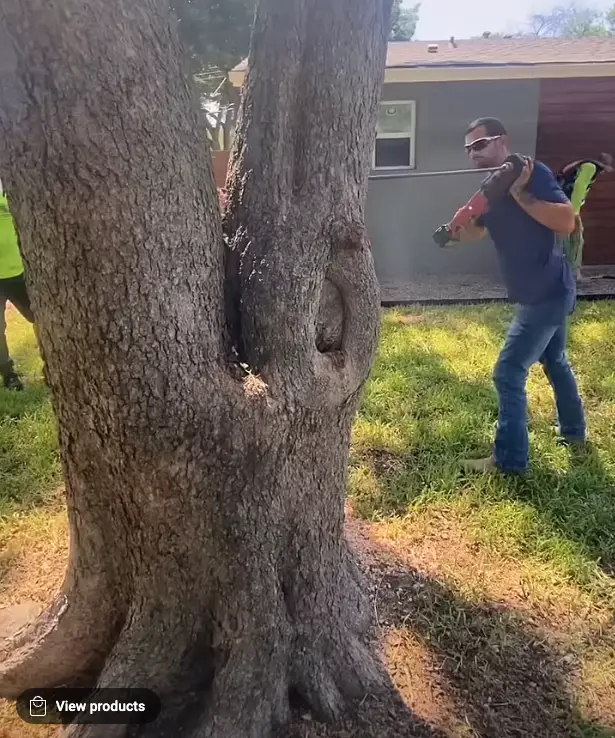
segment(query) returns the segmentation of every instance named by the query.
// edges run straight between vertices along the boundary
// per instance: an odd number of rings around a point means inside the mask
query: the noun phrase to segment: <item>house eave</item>
[[[422,65],[388,66],[385,71],[384,83],[452,82],[469,81],[540,79],[571,78],[615,77],[615,60],[610,62],[600,62],[540,64],[485,64],[433,63]],[[247,69],[234,69],[230,74],[231,83],[238,88],[242,86]]]

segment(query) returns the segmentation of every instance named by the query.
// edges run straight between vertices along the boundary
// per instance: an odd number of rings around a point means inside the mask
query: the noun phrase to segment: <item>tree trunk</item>
[[[253,40],[248,81],[237,127],[224,246],[208,152],[204,152],[186,69],[163,0],[2,0],[0,7],[0,168],[18,230],[58,423],[71,537],[70,562],[61,594],[40,620],[1,647],[0,693],[15,698],[24,688],[69,684],[150,688],[163,698],[163,715],[138,735],[210,738],[261,738],[288,719],[293,696],[323,719],[333,719],[380,681],[380,667],[362,641],[370,616],[343,534],[343,499],[351,423],[376,347],[380,295],[364,226],[363,210],[377,102],[383,75],[389,0],[260,0]],[[69,735],[89,738],[125,736],[125,726],[74,725]]]

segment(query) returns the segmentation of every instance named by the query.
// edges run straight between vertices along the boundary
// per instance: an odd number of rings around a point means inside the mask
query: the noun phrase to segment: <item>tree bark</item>
[[[39,621],[1,646],[0,693],[13,698],[26,688],[67,684],[151,688],[164,699],[163,715],[138,735],[201,738],[261,738],[288,719],[294,698],[325,719],[334,719],[380,681],[380,666],[363,642],[370,614],[343,537],[343,501],[350,433],[358,397],[373,361],[379,320],[379,292],[364,223],[364,204],[377,101],[383,77],[389,0],[261,0],[257,14],[248,79],[238,122],[223,239],[208,151],[203,151],[194,99],[164,0],[3,0],[0,6],[0,168],[18,230],[58,423],[71,537],[70,562],[61,594]],[[123,726],[74,725],[68,735],[91,738],[126,735]]]

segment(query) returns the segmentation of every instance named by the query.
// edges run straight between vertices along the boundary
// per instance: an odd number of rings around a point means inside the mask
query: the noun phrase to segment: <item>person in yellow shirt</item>
[[[23,265],[18,244],[18,239],[8,205],[6,194],[0,190],[0,374],[5,388],[15,391],[23,391],[23,385],[18,375],[15,371],[13,362],[10,357],[6,337],[6,325],[5,314],[6,304],[9,300],[27,321],[34,324],[34,319],[26,287]]]

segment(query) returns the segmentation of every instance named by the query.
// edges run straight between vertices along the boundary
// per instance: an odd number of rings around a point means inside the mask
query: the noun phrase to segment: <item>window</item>
[[[414,168],[415,150],[416,105],[414,101],[394,102],[384,101],[379,106],[376,137],[373,158],[373,169],[381,169]]]

